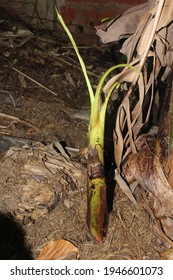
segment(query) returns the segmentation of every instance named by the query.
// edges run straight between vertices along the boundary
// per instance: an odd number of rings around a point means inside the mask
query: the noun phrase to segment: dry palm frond
[[[113,31],[116,35],[116,28],[119,28],[119,23],[124,24],[128,21],[135,22],[138,20],[138,24],[135,24],[135,30],[124,43],[122,47],[121,52],[127,56],[127,61],[143,73],[143,77],[139,77],[135,72],[125,69],[119,74],[110,79],[103,90],[107,93],[113,82],[121,77],[124,83],[130,83],[130,86],[121,102],[117,113],[114,134],[114,150],[115,160],[118,169],[127,182],[131,183],[132,178],[137,181],[146,193],[146,199],[149,211],[155,215],[157,232],[171,247],[173,239],[173,174],[172,176],[173,156],[173,89],[172,76],[167,75],[172,72],[173,58],[173,2],[170,0],[163,0],[157,1],[151,0],[143,5],[139,5],[133,9],[135,11],[140,10],[141,18],[137,18],[136,11],[134,14],[126,12],[119,18],[114,20],[111,27],[104,31],[98,31],[97,34],[101,36],[102,41],[110,41],[113,38],[117,40],[121,37],[121,31],[124,31],[124,25],[117,33],[117,37],[110,34],[110,40],[108,34]],[[159,126],[157,137],[151,138],[148,132],[143,132],[144,127],[152,125],[154,115],[156,120],[159,116],[157,112],[153,112],[153,108],[160,113],[160,117],[156,124]],[[158,93],[160,80],[168,84],[166,92]],[[159,94],[163,100],[159,102]]]
[[[130,87],[119,107],[117,115],[114,135],[115,161],[119,170],[124,158],[124,150],[128,149],[130,144],[130,149],[133,154],[137,152],[134,141],[138,136],[141,130],[148,122],[151,114],[151,110],[157,96],[156,91],[154,93],[155,84],[157,84],[157,78],[160,72],[161,67],[165,65],[166,56],[164,56],[165,50],[169,50],[169,44],[166,36],[171,32],[170,26],[168,27],[172,20],[170,11],[166,20],[164,19],[168,9],[172,10],[173,5],[171,1],[167,0],[160,1],[149,1],[144,5],[140,5],[132,9],[139,12],[143,15],[139,21],[135,31],[125,42],[122,47],[121,52],[127,55],[128,63],[135,66],[138,70],[143,72],[143,77],[141,77],[135,72],[130,69],[125,69],[119,74],[110,79],[103,89],[106,94],[115,81],[120,80],[126,83],[131,83]],[[131,106],[130,95],[136,95],[133,88],[137,85],[138,87],[138,97],[135,106]],[[133,16],[130,11],[122,15],[122,19],[133,20]],[[146,60],[150,60],[152,64],[152,68],[150,71],[146,65]],[[117,21],[117,28],[118,28],[121,17],[113,22],[115,30]],[[165,37],[163,37],[163,28],[170,29],[167,35],[165,32]],[[146,112],[144,116],[143,112],[144,108]],[[105,38],[102,33],[101,39]],[[147,6],[151,9],[146,10]],[[134,15],[136,21],[136,12]],[[153,48],[155,44],[157,48]],[[109,28],[107,30],[108,33]]]

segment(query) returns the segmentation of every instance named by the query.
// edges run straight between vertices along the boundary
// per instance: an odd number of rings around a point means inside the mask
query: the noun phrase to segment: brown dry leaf
[[[121,82],[126,82],[130,83],[133,82],[134,76],[137,73],[133,70],[128,68],[124,68],[120,73],[112,77],[106,84],[103,89],[104,93],[108,93],[111,87],[114,83],[118,81],[118,82],[123,83]],[[139,62],[139,61],[138,57],[136,60],[135,58],[131,64],[133,66]]]
[[[162,166],[158,158],[152,152],[148,145],[146,145],[135,155],[128,159],[128,166],[132,173],[135,178],[138,182],[147,192],[147,196],[148,202],[150,206],[153,211],[156,218],[160,220],[163,229],[166,235],[173,241],[173,191],[171,188],[163,171]]]
[[[154,24],[158,2],[154,1],[148,1],[147,5],[151,4],[143,15],[139,20],[137,27],[135,31],[124,43],[121,50],[122,53],[127,55],[129,63],[132,60],[135,48],[139,55],[143,54],[148,45],[148,42],[151,35]],[[173,2],[170,0],[165,0],[164,4],[156,30],[157,32],[154,37],[156,44],[155,51],[159,59],[162,66],[172,65],[172,24],[172,18]],[[114,22],[110,28],[110,32],[108,27],[107,33],[115,31],[114,32],[115,35],[121,29],[122,33],[119,37],[124,34],[123,32],[123,28],[119,29],[119,21],[125,17],[131,21],[136,20],[136,15],[128,14],[128,10],[126,13],[121,16],[116,20]],[[149,51],[148,56],[153,55]],[[133,8],[140,7],[140,5]],[[127,18],[131,15],[131,18]],[[110,37],[111,39],[111,34]]]
[[[165,2],[163,11],[160,19],[159,22],[157,29],[158,30],[170,24],[170,22],[172,22],[173,6],[173,1],[171,0],[166,0]]]
[[[119,17],[116,18],[99,26],[96,26],[97,34],[100,38],[103,43],[105,44],[114,41],[118,41],[123,38],[127,38],[130,34],[134,33],[138,25],[140,20],[143,15],[148,9],[148,3],[144,3],[144,4],[133,7],[129,9]]]
[[[52,241],[47,244],[41,251],[39,255],[36,259],[37,260],[59,260],[64,259],[73,253],[76,253],[76,258],[79,258],[79,251],[77,247],[67,240],[61,239],[53,241]]]
[[[124,142],[120,126],[121,122],[120,120],[121,114],[118,114],[116,122],[116,129],[113,133],[114,149],[114,156],[117,167],[120,172],[120,167],[122,159],[124,144]],[[121,111],[123,112],[119,112],[123,114],[125,112]]]
[[[138,136],[142,127],[148,122],[151,114],[151,111],[154,100],[154,84],[161,67],[160,62],[164,60],[165,52],[156,58],[155,53],[150,51],[152,40],[157,39],[157,47],[160,42],[161,46],[165,48],[165,37],[161,40],[155,33],[161,11],[165,8],[163,0],[159,6],[157,1],[148,1],[151,5],[150,7],[140,20],[136,31],[132,37],[134,38],[129,38],[130,41],[126,40],[121,51],[127,55],[128,61],[131,65],[135,65],[138,70],[142,70],[143,78],[141,79],[136,78],[136,73],[133,71],[126,71],[124,70],[119,74],[111,78],[104,87],[104,92],[106,92],[114,82],[118,79],[125,82],[129,82],[133,84],[133,86],[138,83],[139,95],[139,100],[137,100],[132,112],[131,113],[132,108],[130,105],[130,99],[125,98],[133,94],[133,90],[130,87],[127,93],[118,109],[114,134],[115,161],[119,170],[122,163],[123,154],[130,145],[132,153],[135,154],[136,150],[134,143],[134,141]],[[146,58],[151,55],[153,56],[153,67],[156,69],[149,74],[144,64]],[[135,50],[138,54],[137,57],[133,57]],[[142,111],[147,111],[145,118]],[[126,128],[128,128],[127,133],[124,134]],[[160,51],[159,46],[156,50]],[[128,13],[126,15],[128,18]]]
[[[155,18],[151,18],[148,22],[148,23],[144,25],[144,24],[142,21],[142,27],[144,26],[144,29],[140,37],[140,39],[137,45],[136,50],[139,56],[142,56],[147,45],[152,32],[153,27]]]
[[[117,169],[116,168],[114,178],[117,182],[119,186],[120,186],[122,190],[127,196],[136,207],[136,208],[140,208],[139,207],[134,196],[133,195],[132,191],[131,190],[123,178],[119,173]]]

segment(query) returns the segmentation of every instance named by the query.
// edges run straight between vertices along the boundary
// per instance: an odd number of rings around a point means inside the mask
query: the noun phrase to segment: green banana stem
[[[87,203],[87,223],[90,235],[93,240],[94,237],[99,243],[103,241],[104,236],[106,236],[108,223],[108,212],[107,207],[106,188],[107,188],[105,179],[104,168],[104,140],[105,118],[107,105],[112,92],[116,86],[117,89],[120,85],[117,81],[111,88],[108,93],[100,111],[99,112],[98,103],[94,114],[91,114],[90,125],[90,144],[88,150],[88,168]]]
[[[106,236],[108,224],[108,212],[107,207],[106,190],[106,186],[105,177],[103,177],[91,178],[89,175],[88,178],[87,199],[87,223],[90,235],[93,238],[99,242],[102,242],[104,237]],[[104,176],[104,173],[101,175]]]
[[[88,153],[87,168],[88,172],[87,181],[87,223],[90,235],[91,238],[97,240],[98,242],[102,242],[103,238],[106,234],[108,223],[108,216],[106,196],[106,186],[104,170],[104,149],[103,151],[104,143],[104,127],[103,123],[100,123],[100,117],[98,123],[90,129],[90,143],[88,149]]]

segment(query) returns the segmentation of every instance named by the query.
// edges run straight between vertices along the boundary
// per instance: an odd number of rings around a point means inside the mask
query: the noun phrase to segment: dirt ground
[[[21,23],[5,17],[1,25],[0,56],[1,65],[0,72],[0,141],[1,145],[0,184],[0,213],[10,213],[15,221],[23,228],[27,245],[33,258],[37,257],[41,249],[50,241],[60,239],[66,239],[73,243],[80,250],[80,259],[161,259],[160,254],[163,248],[152,231],[152,223],[148,214],[142,209],[137,209],[119,189],[115,188],[112,210],[109,216],[109,226],[107,236],[102,244],[95,244],[87,239],[86,218],[86,158],[79,156],[81,149],[87,148],[88,138],[89,99],[86,85],[75,54],[70,44],[62,44],[50,35],[45,33],[36,34],[22,45],[23,37],[1,36],[10,30],[15,34],[16,26],[21,28]],[[101,46],[87,47],[80,47],[80,52],[86,64],[92,86],[96,86],[102,73],[115,63],[115,55],[109,47]],[[8,258],[20,258],[20,254],[8,256]]]

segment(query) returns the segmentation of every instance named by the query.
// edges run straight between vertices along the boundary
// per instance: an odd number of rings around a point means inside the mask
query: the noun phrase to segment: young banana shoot
[[[87,167],[88,171],[87,190],[87,224],[89,232],[91,238],[101,243],[107,231],[108,221],[107,201],[106,196],[106,184],[104,170],[104,138],[105,122],[106,110],[109,99],[114,89],[120,87],[120,82],[115,82],[111,87],[105,98],[104,102],[100,106],[102,89],[105,80],[110,73],[117,68],[122,67],[129,68],[138,72],[135,67],[134,67],[129,64],[121,64],[114,66],[107,70],[101,78],[97,87],[95,94],[94,93],[89,79],[87,73],[85,64],[80,54],[76,44],[73,38],[62,17],[56,8],[57,16],[60,22],[67,34],[73,46],[80,63],[86,82],[88,90],[90,97],[91,107],[91,111],[89,127],[89,135],[88,158]]]

